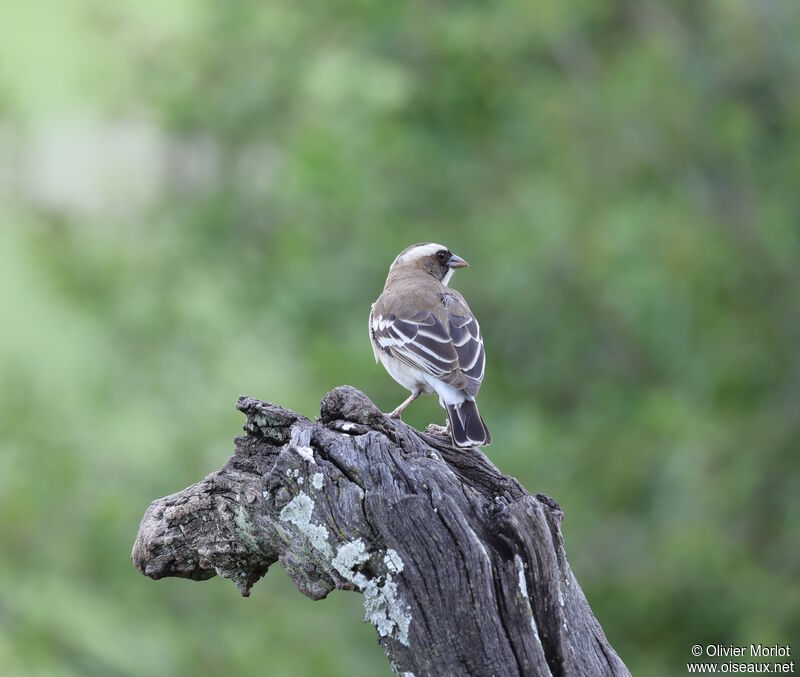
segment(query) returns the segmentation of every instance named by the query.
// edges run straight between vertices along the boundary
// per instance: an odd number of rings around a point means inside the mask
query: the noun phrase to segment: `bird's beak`
[[[468,267],[467,261],[460,257],[456,255],[452,254],[449,260],[448,264],[449,268],[454,269]]]

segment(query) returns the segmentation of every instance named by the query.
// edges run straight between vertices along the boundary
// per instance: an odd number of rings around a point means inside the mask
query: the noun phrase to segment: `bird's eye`
[[[441,263],[444,263],[448,258],[448,252],[441,250],[436,255],[437,260]]]

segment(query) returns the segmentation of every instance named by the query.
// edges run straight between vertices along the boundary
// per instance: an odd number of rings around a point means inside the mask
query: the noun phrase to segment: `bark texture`
[[[450,447],[449,437],[420,431],[386,417],[363,393],[345,385],[324,396],[318,422],[273,404],[242,396],[236,407],[247,416],[244,436],[236,438],[236,451],[222,469],[180,492],[153,502],[144,514],[131,556],[138,570],[155,580],[169,575],[203,581],[218,574],[233,580],[243,595],[278,561],[303,594],[318,601],[335,588],[362,592],[367,620],[376,627],[381,645],[397,675],[558,676],[629,675],[628,670],[608,642],[567,562],[560,527],[563,515],[558,503],[543,494],[529,495],[516,479],[503,476],[481,451]]]

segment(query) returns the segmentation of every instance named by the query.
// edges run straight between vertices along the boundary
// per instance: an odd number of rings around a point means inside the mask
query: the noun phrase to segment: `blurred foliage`
[[[11,8],[0,32],[0,298],[5,321],[0,337],[0,544],[0,662],[6,675],[389,675],[389,669],[355,594],[335,593],[322,604],[302,598],[276,566],[244,602],[228,582],[147,581],[127,559],[140,517],[149,500],[180,489],[223,464],[242,420],[232,408],[240,393],[273,400],[313,416],[323,393],[344,382],[363,389],[386,410],[406,395],[373,361],[366,333],[366,316],[395,254],[412,241],[442,241],[472,264],[453,279],[483,324],[489,364],[479,404],[496,440],[488,453],[502,470],[555,497],[566,510],[564,531],[573,568],[611,642],[635,674],[677,675],[695,643],[786,643],[800,636],[800,41],[800,4],[788,1],[496,3],[258,2],[107,3],[75,0],[54,5],[35,0]],[[144,121],[170,151],[153,200],[129,203],[127,191],[156,170],[147,165],[120,178],[111,205],[90,211],[55,205],[24,189],[38,129],[76,116],[97,129],[113,121]],[[443,417],[432,397],[411,407],[405,419],[418,427]],[[80,145],[60,161],[77,172],[87,151]]]

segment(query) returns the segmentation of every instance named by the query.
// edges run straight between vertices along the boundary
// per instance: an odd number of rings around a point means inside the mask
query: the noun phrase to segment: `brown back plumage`
[[[418,270],[403,268],[390,272],[383,292],[374,305],[372,314],[395,320],[394,324],[385,329],[386,335],[398,331],[411,340],[400,351],[389,347],[388,351],[395,357],[412,366],[434,374],[470,397],[475,397],[480,389],[485,367],[485,353],[478,323],[461,294],[445,286],[433,277]]]

